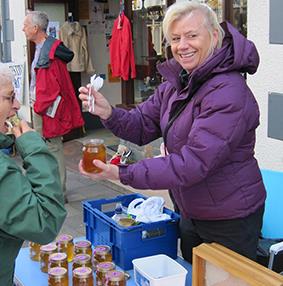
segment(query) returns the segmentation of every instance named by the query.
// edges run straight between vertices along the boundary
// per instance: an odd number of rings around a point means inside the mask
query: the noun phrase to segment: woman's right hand
[[[91,95],[94,99],[94,109],[91,113],[100,117],[101,119],[106,120],[111,117],[112,112],[112,108],[110,104],[107,100],[101,93],[96,91],[92,89]],[[80,91],[79,97],[82,102],[83,108],[89,109],[88,97],[90,85],[87,85],[87,87],[80,87],[79,89],[79,93]]]

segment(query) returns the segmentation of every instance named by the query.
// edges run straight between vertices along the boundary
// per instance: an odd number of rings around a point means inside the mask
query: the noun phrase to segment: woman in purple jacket
[[[266,194],[258,164],[254,157],[255,131],[259,123],[259,109],[256,101],[244,78],[242,73],[255,74],[259,63],[259,57],[255,46],[228,23],[218,24],[215,13],[208,6],[188,1],[173,4],[167,11],[163,23],[164,34],[171,47],[174,58],[163,63],[157,68],[165,80],[148,100],[129,111],[112,107],[101,93],[92,91],[96,103],[94,112],[115,135],[139,145],[144,145],[162,136],[166,146],[166,156],[157,158],[145,159],[129,166],[115,166],[95,160],[94,164],[104,171],[99,174],[85,173],[80,166],[80,172],[94,179],[118,179],[124,184],[140,189],[169,189],[174,202],[182,217],[180,224],[181,236],[181,248],[183,256],[187,261],[192,262],[192,248],[204,242],[217,242],[251,259],[255,259],[258,239],[261,230]],[[88,88],[80,87],[80,97],[86,107]]]

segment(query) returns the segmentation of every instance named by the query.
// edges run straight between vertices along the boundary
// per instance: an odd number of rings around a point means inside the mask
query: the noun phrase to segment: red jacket
[[[131,26],[129,21],[127,17],[123,13],[114,21],[114,25],[112,31],[112,35],[109,47],[110,49],[110,60],[113,77],[119,77],[121,76],[123,80],[128,80],[131,72],[131,78],[136,78],[136,70],[134,56],[134,51],[132,43],[132,39]]]
[[[35,69],[36,73],[36,100],[34,106],[34,111],[38,114],[42,116],[43,130],[43,136],[46,138],[50,138],[60,136],[68,133],[73,129],[84,125],[84,120],[83,120],[79,104],[75,94],[74,88],[69,74],[66,67],[66,62],[73,58],[73,53],[64,46],[62,42],[51,37],[48,37],[44,43]],[[60,94],[61,100],[59,104],[54,119],[46,114],[47,110],[53,103]]]

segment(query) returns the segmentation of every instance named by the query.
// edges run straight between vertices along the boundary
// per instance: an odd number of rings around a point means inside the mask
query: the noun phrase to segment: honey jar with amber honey
[[[99,245],[94,248],[93,257],[93,264],[94,270],[95,270],[98,263],[103,262],[111,262],[112,260],[111,248],[109,246],[105,245]]]
[[[105,286],[126,286],[126,278],[124,272],[116,270],[111,270],[113,271],[108,271],[105,276]]]
[[[49,269],[55,267],[62,267],[67,269],[68,271],[68,267],[67,254],[65,253],[51,253],[49,257]]]
[[[70,262],[73,260],[74,248],[73,237],[70,235],[66,234],[62,234],[57,237],[56,242],[58,250],[58,252],[66,253],[67,255],[67,261]]]
[[[93,278],[92,269],[88,267],[79,267],[73,270],[73,286],[93,286]]]
[[[112,262],[100,262],[102,263],[98,263],[96,267],[96,285],[99,286],[105,286],[106,280],[106,274],[107,272],[115,269],[115,264]]]
[[[101,172],[101,169],[100,169],[93,164],[93,160],[96,159],[100,160],[105,163],[106,161],[106,148],[104,144],[104,140],[102,139],[90,139],[84,143],[83,150],[82,165],[83,169],[87,172],[93,173],[97,173]]]
[[[55,268],[50,268],[48,272],[48,286],[68,286],[68,272],[66,268],[60,267],[53,267]]]
[[[87,267],[92,268],[91,256],[87,254],[78,254],[74,256],[72,268],[74,270],[75,268],[82,267]]]
[[[41,271],[47,273],[48,271],[49,260],[49,256],[53,253],[57,252],[57,247],[55,243],[49,243],[51,244],[43,245],[40,248],[40,267]]]
[[[30,256],[31,260],[36,261],[40,261],[40,247],[41,245],[37,243],[33,242],[29,242],[29,244]]]
[[[92,251],[91,242],[87,240],[82,240],[84,241],[79,241],[75,242],[74,248],[74,252],[75,256],[77,254],[90,254],[88,255],[92,256]]]

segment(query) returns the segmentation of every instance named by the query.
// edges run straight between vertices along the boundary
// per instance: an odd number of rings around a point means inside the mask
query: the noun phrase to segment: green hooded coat
[[[54,240],[60,229],[64,221],[66,214],[63,201],[63,193],[61,189],[58,167],[56,160],[48,150],[46,145],[40,136],[37,132],[30,131],[17,138],[15,142],[18,153],[23,159],[23,170],[19,167],[13,159],[1,152],[0,153],[0,286],[12,286],[14,272],[15,260],[22,245],[25,240],[36,242],[42,244],[46,244]],[[13,141],[4,134],[0,133],[0,149],[8,147]]]

